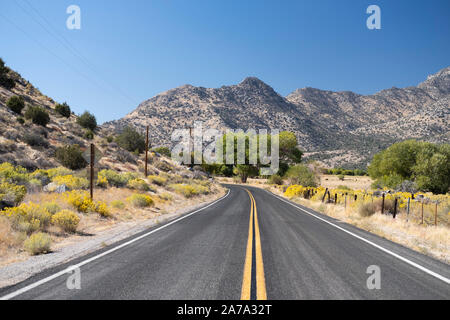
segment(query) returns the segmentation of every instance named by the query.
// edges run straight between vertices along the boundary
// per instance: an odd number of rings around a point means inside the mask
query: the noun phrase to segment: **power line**
[[[100,89],[104,90],[106,88],[104,88],[93,80],[75,68],[62,58],[49,49],[44,45],[40,42],[35,39],[28,33],[23,29],[7,17],[0,13],[1,18],[2,17],[20,31],[26,35],[29,39],[33,41],[46,51],[58,59],[64,64],[84,78],[100,88]]]
[[[48,19],[39,12],[28,0],[24,0],[36,13],[53,31],[56,36],[55,38],[59,36],[67,45],[66,47],[69,51],[80,59],[89,69],[95,73],[99,74],[99,71],[94,64],[89,61],[77,48],[71,45],[71,44],[63,34],[59,34],[55,27],[51,23]],[[115,85],[115,84],[104,79],[101,79],[106,83],[110,85],[114,90],[119,91],[119,93],[131,102],[137,104],[135,100],[132,98],[119,87]]]
[[[51,31],[44,25],[41,22],[16,0],[16,4],[29,16],[47,32],[51,36],[55,39],[76,58],[80,61],[95,74],[99,74],[98,70],[95,70],[86,58],[81,55],[70,43],[69,41],[61,36],[61,37],[66,43],[63,42],[59,37],[60,35],[55,31]],[[117,92],[129,102],[136,104],[136,102],[122,91],[121,89],[105,80],[99,77],[103,82],[111,87],[113,92]],[[97,86],[103,90],[108,90],[98,83],[98,82],[86,75],[82,74],[82,76],[92,82]],[[28,2],[27,2],[30,6],[49,26],[49,27],[54,29],[51,25],[46,18],[45,18]],[[82,73],[71,66],[71,69],[75,70],[75,71],[80,74]],[[51,52],[51,49],[46,48],[47,51]],[[65,61],[63,62],[67,65],[70,65]],[[28,33],[27,37],[31,37]],[[56,55],[53,51],[52,55]],[[60,60],[64,60],[63,59],[59,57]]]

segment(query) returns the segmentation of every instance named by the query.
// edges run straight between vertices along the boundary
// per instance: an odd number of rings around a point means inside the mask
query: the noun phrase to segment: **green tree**
[[[418,156],[416,165],[413,168],[416,184],[420,190],[429,191],[443,194],[448,192],[450,188],[450,144],[444,144],[439,146],[428,146],[421,151]]]
[[[34,124],[40,125],[45,127],[50,121],[50,117],[48,113],[44,108],[37,106],[31,106],[29,107],[28,107],[24,115],[26,119],[31,119]]]
[[[116,142],[119,146],[128,151],[133,152],[137,151],[139,153],[143,152],[145,149],[145,139],[143,135],[142,135],[134,129],[130,127],[125,127],[123,131],[116,137]]]
[[[57,104],[55,107],[55,111],[60,114],[60,115],[64,117],[69,118],[71,114],[71,110],[69,105],[65,102],[62,104]]]
[[[22,111],[25,106],[25,103],[23,97],[19,96],[11,96],[7,101],[7,107],[17,114],[21,114]]]
[[[15,86],[15,82],[9,75],[9,73],[10,69],[5,65],[4,61],[0,58],[0,86],[5,88],[8,90],[10,90],[14,88]]]
[[[86,129],[89,129],[93,131],[97,128],[97,122],[95,116],[87,111],[86,110],[83,114],[78,117],[77,122],[79,125]]]
[[[290,180],[291,184],[295,184],[304,186],[305,187],[316,187],[317,185],[317,178],[314,172],[311,170],[305,165],[298,164],[289,168],[285,176]]]
[[[56,151],[55,157],[63,166],[72,170],[76,170],[81,169],[87,166],[87,162],[85,160],[82,155],[82,151],[78,145],[69,145],[62,147],[58,148]]]

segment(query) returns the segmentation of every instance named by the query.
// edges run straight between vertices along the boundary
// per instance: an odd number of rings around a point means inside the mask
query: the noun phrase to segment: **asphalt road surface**
[[[202,209],[194,211],[168,223],[153,228],[113,245],[61,266],[47,270],[17,285],[0,290],[0,297],[6,299],[258,299],[450,299],[450,266],[391,242],[273,195],[262,189],[229,185],[230,192],[225,197]],[[67,271],[72,265],[78,268],[81,289],[77,289],[77,271]]]

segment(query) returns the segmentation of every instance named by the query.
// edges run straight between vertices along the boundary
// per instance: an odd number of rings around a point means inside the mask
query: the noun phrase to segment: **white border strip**
[[[368,240],[337,225],[310,212],[309,212],[294,204],[266,190],[265,190],[280,200],[287,203],[296,208],[324,222],[361,240],[378,249],[406,263],[434,277],[446,283],[446,284],[450,284],[450,279],[443,276],[416,263],[393,252],[375,243]]]
[[[0,300],[8,300],[20,295],[37,287],[61,276],[71,271],[75,268],[78,268],[89,263],[129,245],[146,237],[175,223],[180,221],[192,215],[209,207],[226,198],[231,193],[229,188],[227,194],[221,198],[213,202],[206,206],[196,210],[190,213],[168,223],[158,228],[151,231],[131,240],[102,253],[81,262],[75,265],[70,266],[67,268],[50,276],[15,291],[0,298]]]

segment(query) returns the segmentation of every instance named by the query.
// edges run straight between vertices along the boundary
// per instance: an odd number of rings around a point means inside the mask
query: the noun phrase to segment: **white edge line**
[[[211,206],[224,199],[231,193],[229,188],[226,195],[218,199],[206,206],[196,210],[190,213],[168,223],[160,227],[124,243],[102,253],[81,262],[75,265],[72,265],[65,269],[54,274],[29,285],[15,291],[0,298],[0,300],[8,300],[24,293],[61,276],[71,271],[75,268],[78,268],[89,263],[131,244],[152,234],[167,227],[188,217]]]
[[[379,249],[384,252],[389,254],[394,257],[432,276],[450,285],[450,279],[447,278],[414,262],[395,253],[375,243],[368,240],[337,225],[310,212],[307,211],[291,202],[284,199],[279,196],[272,193],[266,190],[265,191],[271,194],[280,200],[287,203],[296,208],[324,222],[361,240]]]

